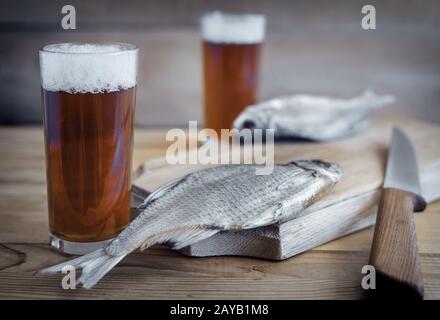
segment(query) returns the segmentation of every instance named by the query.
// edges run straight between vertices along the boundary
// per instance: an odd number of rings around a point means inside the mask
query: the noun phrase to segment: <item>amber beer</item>
[[[265,31],[265,19],[263,15],[235,14],[226,14],[215,12],[203,16],[201,22],[203,42],[204,96],[204,121],[205,127],[215,129],[219,134],[221,129],[229,129],[237,116],[245,107],[256,102],[258,90],[260,53]]]
[[[118,44],[61,44],[45,46],[40,52],[45,140],[50,237],[52,246],[65,253],[82,254],[100,247],[119,233],[129,223],[130,211],[131,168],[133,144],[133,121],[136,98],[137,49],[134,45]]]

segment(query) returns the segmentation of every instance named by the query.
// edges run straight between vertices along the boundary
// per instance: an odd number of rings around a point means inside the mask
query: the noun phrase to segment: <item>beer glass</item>
[[[73,254],[84,254],[103,246],[127,226],[130,220],[131,188],[131,171],[133,144],[133,122],[136,98],[138,48],[132,44],[116,43],[90,44],[82,43],[63,43],[44,46],[39,52],[45,141],[50,240],[51,246],[64,253]]]
[[[213,129],[220,133],[220,129],[229,129],[237,116],[245,107],[256,102],[259,76],[259,62],[261,45],[265,36],[265,19],[264,15],[246,14],[226,14],[218,12],[204,14],[201,20],[201,24],[203,44],[204,100],[204,127]]]

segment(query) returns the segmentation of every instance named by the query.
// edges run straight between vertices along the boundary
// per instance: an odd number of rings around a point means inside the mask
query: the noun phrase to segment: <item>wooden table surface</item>
[[[189,258],[163,247],[156,247],[141,253],[133,253],[125,259],[93,289],[62,290],[61,285],[61,275],[47,276],[32,276],[35,270],[67,259],[49,249],[44,159],[43,134],[40,127],[0,127],[0,298],[56,298],[77,299],[82,298],[181,299],[196,298],[207,299],[272,299],[354,299],[363,297],[364,291],[361,287],[361,269],[368,261],[373,232],[371,228],[331,242],[282,262],[275,262],[258,259],[230,257],[200,258]],[[425,299],[440,299],[440,201],[429,205],[425,213],[415,215],[415,219],[425,288]],[[166,147],[163,130],[136,129],[134,169],[144,160],[163,155]]]

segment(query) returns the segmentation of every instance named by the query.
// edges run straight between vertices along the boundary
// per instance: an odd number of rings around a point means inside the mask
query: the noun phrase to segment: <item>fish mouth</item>
[[[311,160],[300,160],[292,161],[292,163],[306,170],[317,172],[323,175],[328,177],[335,183],[339,181],[342,175],[342,169],[338,164],[325,161],[318,159],[313,159]]]
[[[251,129],[249,130],[258,129],[269,129],[269,121],[270,117],[266,114],[261,114],[257,112],[253,107],[249,107],[243,111],[238,117],[234,120],[233,127],[239,129]]]

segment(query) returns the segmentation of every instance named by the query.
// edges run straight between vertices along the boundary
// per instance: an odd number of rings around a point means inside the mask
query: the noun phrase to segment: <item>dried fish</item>
[[[82,269],[82,274],[77,283],[86,288],[91,288],[122,259],[128,254],[138,248],[142,250],[156,244],[166,244],[174,249],[180,249],[209,237],[221,231],[229,231],[255,228],[289,220],[299,215],[304,209],[320,199],[325,194],[339,181],[342,174],[338,165],[318,160],[301,160],[282,165],[275,165],[272,175],[255,175],[255,165],[233,165],[217,167],[199,171],[167,184],[150,194],[141,206],[143,212],[116,238],[105,247],[81,257],[42,270],[38,273],[49,273],[60,272],[64,266],[71,265],[78,269]]]
[[[235,120],[233,126],[240,129],[244,128],[275,129],[275,137],[282,138],[299,138],[320,141],[328,141],[352,136],[368,126],[368,117],[371,111],[392,103],[395,101],[394,97],[389,95],[377,95],[371,91],[367,90],[361,95],[351,99],[339,99],[326,97],[303,95],[284,96],[246,108]]]

